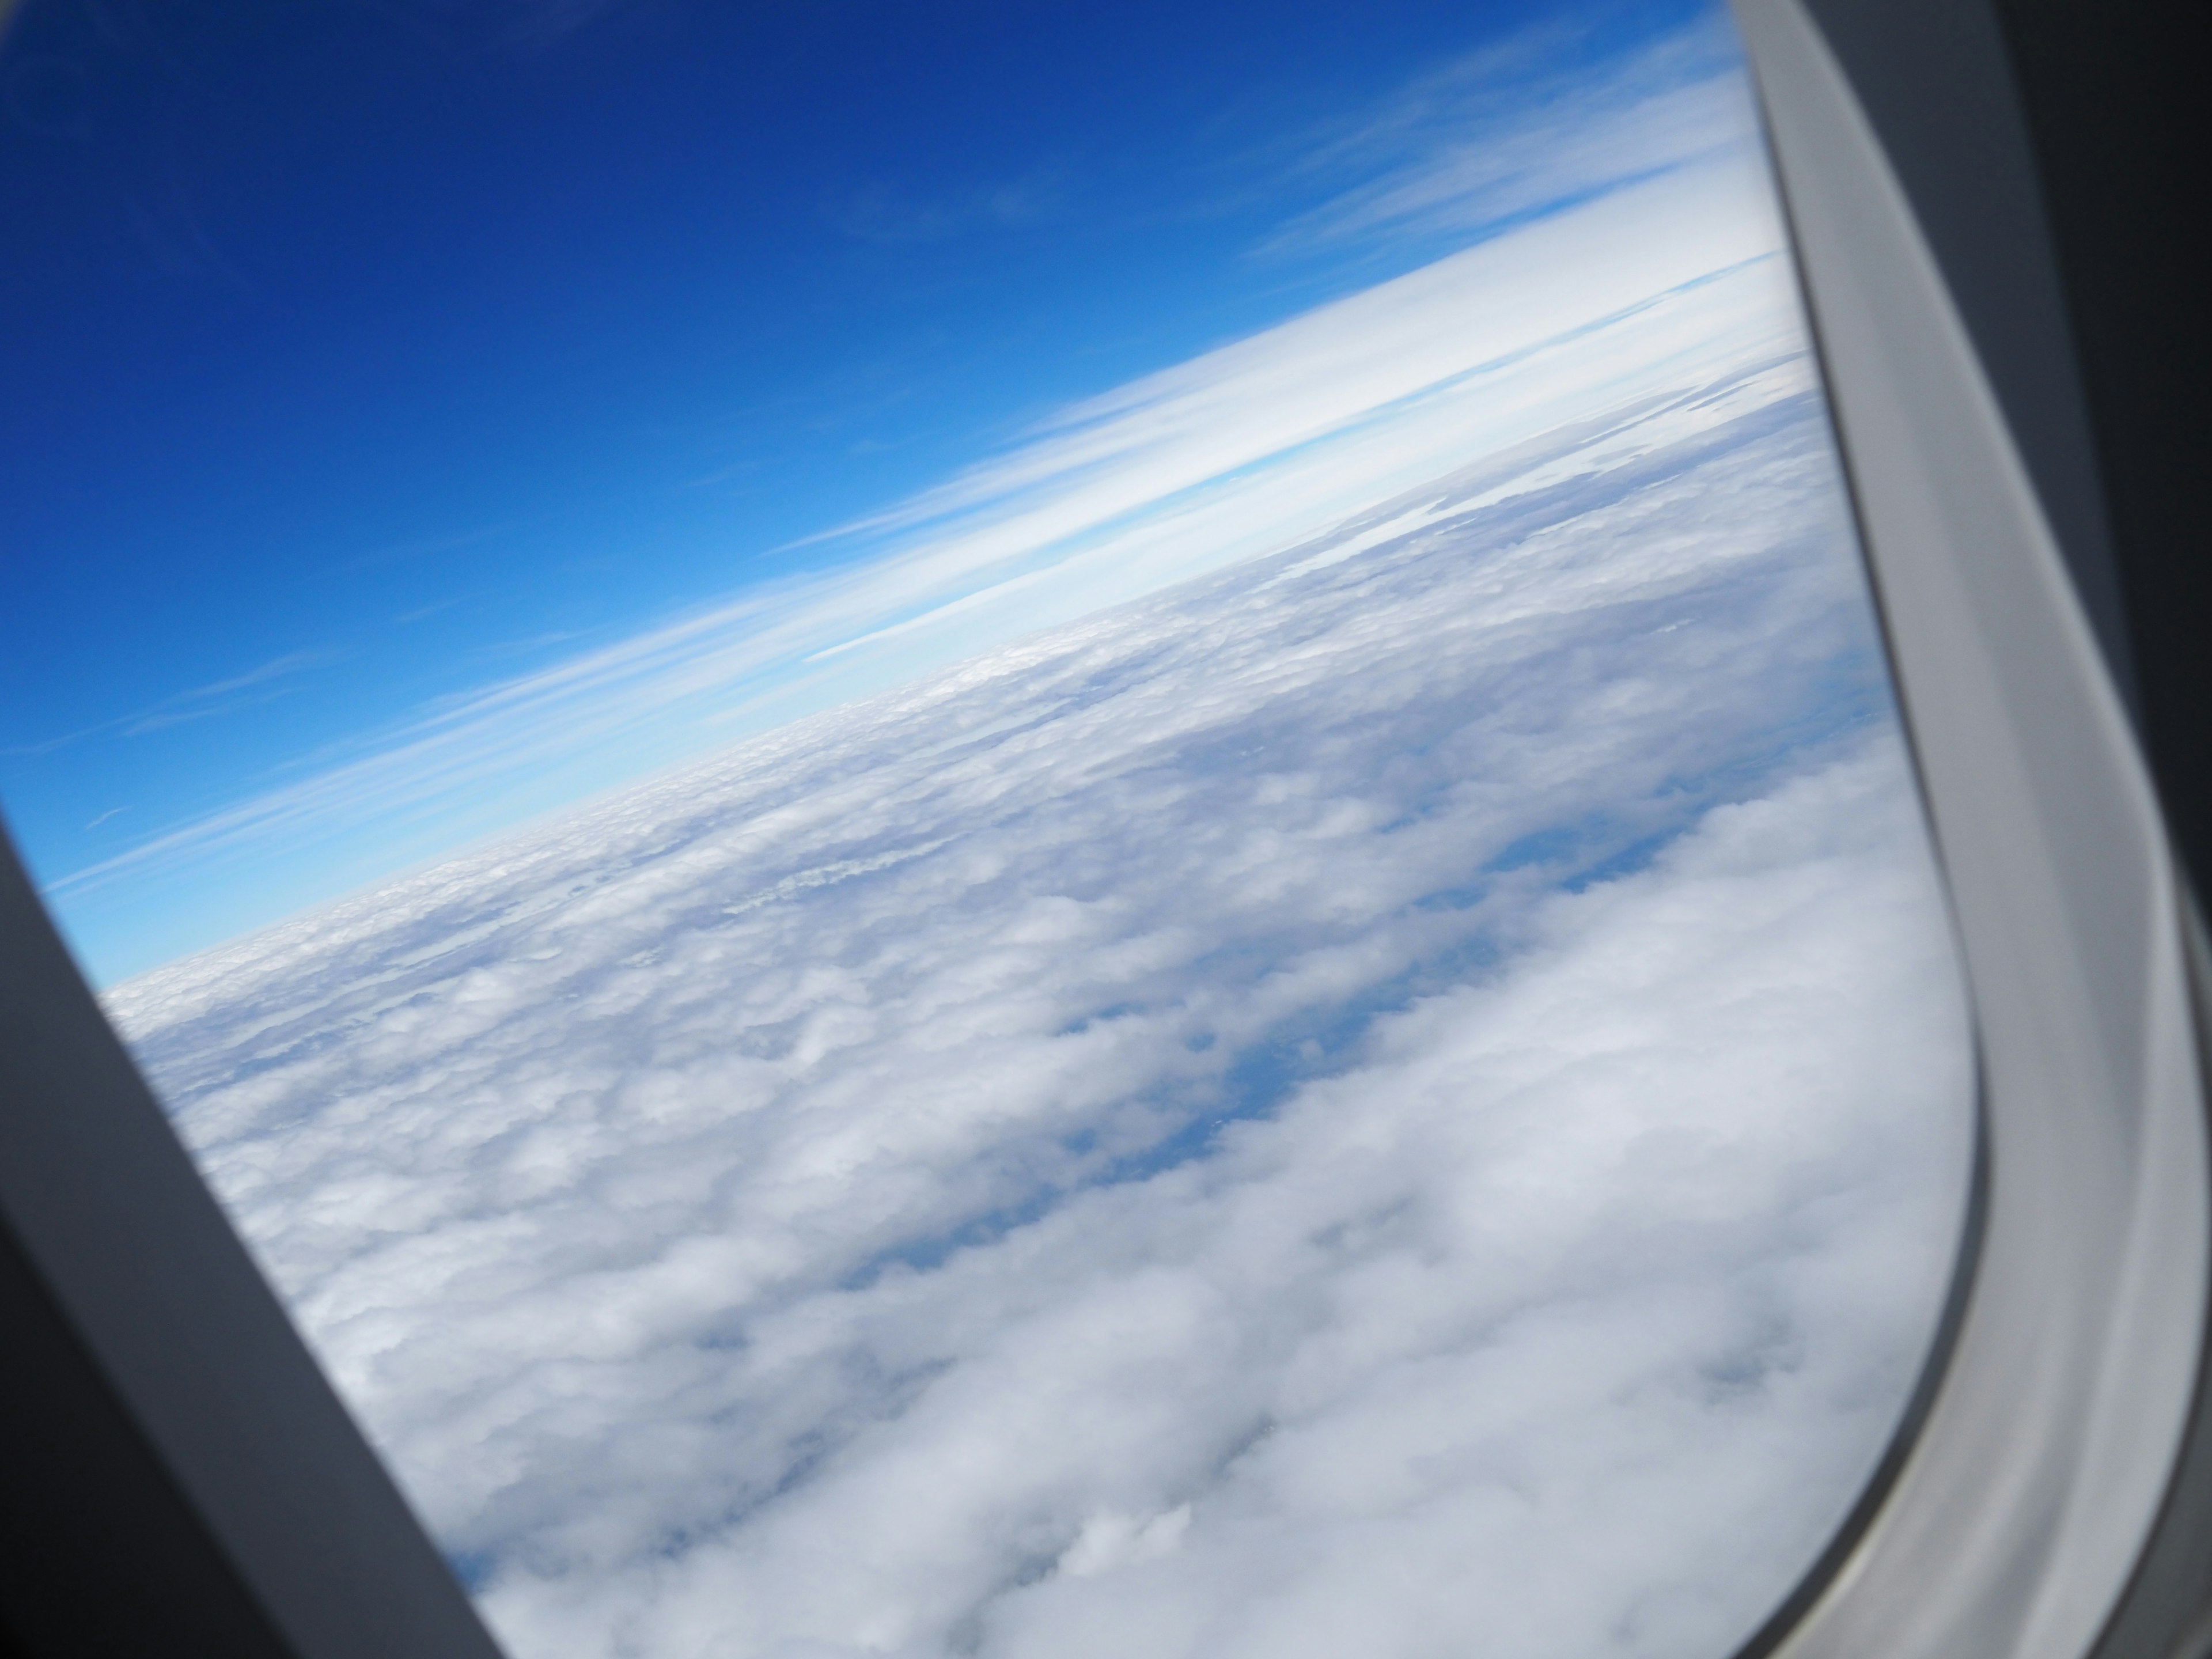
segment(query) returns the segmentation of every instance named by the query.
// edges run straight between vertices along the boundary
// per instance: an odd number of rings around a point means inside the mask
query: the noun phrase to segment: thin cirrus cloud
[[[1052,220],[1066,210],[1066,185],[1058,169],[1042,165],[1013,179],[975,188],[957,196],[922,198],[904,194],[885,183],[872,184],[825,210],[827,220],[841,233],[859,240],[894,245],[942,241],[973,230],[1037,225]]]
[[[283,693],[279,681],[341,660],[345,653],[331,647],[288,652],[243,672],[171,695],[143,708],[10,751],[42,756],[94,737],[137,736],[219,715]]]
[[[1717,16],[1631,52],[1586,56],[1583,40],[1561,25],[1518,36],[1429,73],[1375,109],[1310,143],[1296,165],[1304,173],[1351,182],[1321,204],[1291,218],[1261,248],[1269,253],[1492,230],[1667,172],[1744,155],[1756,148],[1756,124],[1738,52]]]
[[[1739,107],[1735,144],[1686,149],[1683,164],[1547,215],[1440,260],[1042,419],[1007,448],[902,501],[815,537],[829,556],[810,574],[762,581],[635,635],[423,708],[412,720],[308,757],[263,791],[58,878],[47,889],[66,915],[128,917],[150,939],[149,915],[185,891],[221,910],[173,929],[179,948],[194,947],[724,741],[877,690],[988,645],[1304,539],[1430,476],[1640,395],[1679,396],[1723,372],[1788,355],[1799,331],[1771,203]]]
[[[1716,1658],[1741,1643],[1819,1550],[1895,1427],[1947,1285],[1971,1135],[1972,1045],[1821,410],[1803,359],[1704,354],[1705,373],[1376,501],[1331,532],[1083,617],[786,727],[486,849],[119,987],[109,1004],[234,1215],[517,1659],[708,1652],[740,1659],[1414,1659],[1483,1643],[1516,1659]],[[1695,342],[1662,306],[1643,325]]]

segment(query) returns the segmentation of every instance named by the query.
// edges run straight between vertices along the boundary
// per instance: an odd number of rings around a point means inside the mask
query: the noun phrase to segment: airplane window
[[[1066,8],[404,0],[378,7],[33,3],[0,54],[0,339],[15,392],[1,409],[0,801],[44,894],[216,1192],[507,1650],[539,1656],[1725,1656],[1761,1624],[1833,1537],[1904,1423],[1954,1281],[1973,1156],[1975,1077],[1966,995],[1740,53],[1723,10],[1704,3]]]

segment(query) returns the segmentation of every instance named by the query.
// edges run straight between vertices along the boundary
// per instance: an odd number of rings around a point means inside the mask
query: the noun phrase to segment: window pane
[[[774,17],[674,5],[101,16],[33,6],[8,46],[5,209],[28,233],[0,319],[15,362],[0,791],[48,896],[195,1153],[351,1405],[518,1659],[571,1655],[1725,1655],[1798,1580],[1896,1432],[1952,1277],[1972,1137],[1972,1042],[1944,913],[1745,82],[1722,12],[1406,6],[1379,12],[854,9]]]

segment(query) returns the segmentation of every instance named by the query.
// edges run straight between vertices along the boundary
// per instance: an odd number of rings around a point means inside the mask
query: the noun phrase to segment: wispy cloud
[[[43,756],[86,739],[106,736],[136,737],[233,711],[266,700],[272,683],[340,660],[348,653],[337,648],[313,648],[287,653],[241,673],[173,694],[142,708],[35,743],[11,747],[3,752],[21,756]]]
[[[394,617],[392,621],[398,625],[410,625],[446,611],[464,602],[462,596],[454,596],[413,608]]]
[[[218,697],[338,660],[344,653],[331,647],[290,652],[269,660],[245,672],[180,693],[178,701],[198,701]]]
[[[338,568],[350,572],[425,559],[434,559],[514,533],[520,526],[514,523],[503,523],[466,531],[409,540],[381,546],[344,561]]]
[[[1409,236],[1464,236],[1510,224],[1674,170],[1748,152],[1757,134],[1736,44],[1718,16],[1701,25],[1626,52],[1592,52],[1593,35],[1558,26],[1522,34],[1425,76],[1376,108],[1316,136],[1292,165],[1293,173],[1340,187],[1324,203],[1290,220],[1260,251],[1280,252]]]
[[[836,201],[824,210],[828,221],[841,233],[859,240],[891,245],[939,242],[970,231],[1027,226],[1052,222],[1065,211],[1069,186],[1063,169],[1042,164],[1007,180],[975,184],[960,191],[930,194],[908,191],[878,180]]]
[[[512,639],[489,641],[471,647],[471,656],[486,659],[513,658],[534,654],[582,637],[583,629],[555,629]]]
[[[261,693],[229,698],[219,702],[204,702],[149,713],[133,720],[120,729],[120,736],[137,737],[230,714],[243,708],[258,706],[284,694],[284,688],[273,688]]]

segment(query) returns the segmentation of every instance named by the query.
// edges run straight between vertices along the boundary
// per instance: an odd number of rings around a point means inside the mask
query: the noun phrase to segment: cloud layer
[[[1364,507],[1324,533],[788,726],[514,840],[118,988],[110,1003],[228,1203],[331,1370],[519,1656],[1718,1656],[1759,1620],[1819,1548],[1893,1429],[1948,1279],[1967,1148],[1971,1044],[1815,395],[1753,309],[1728,351],[1662,308],[1682,354],[1540,438]]]

